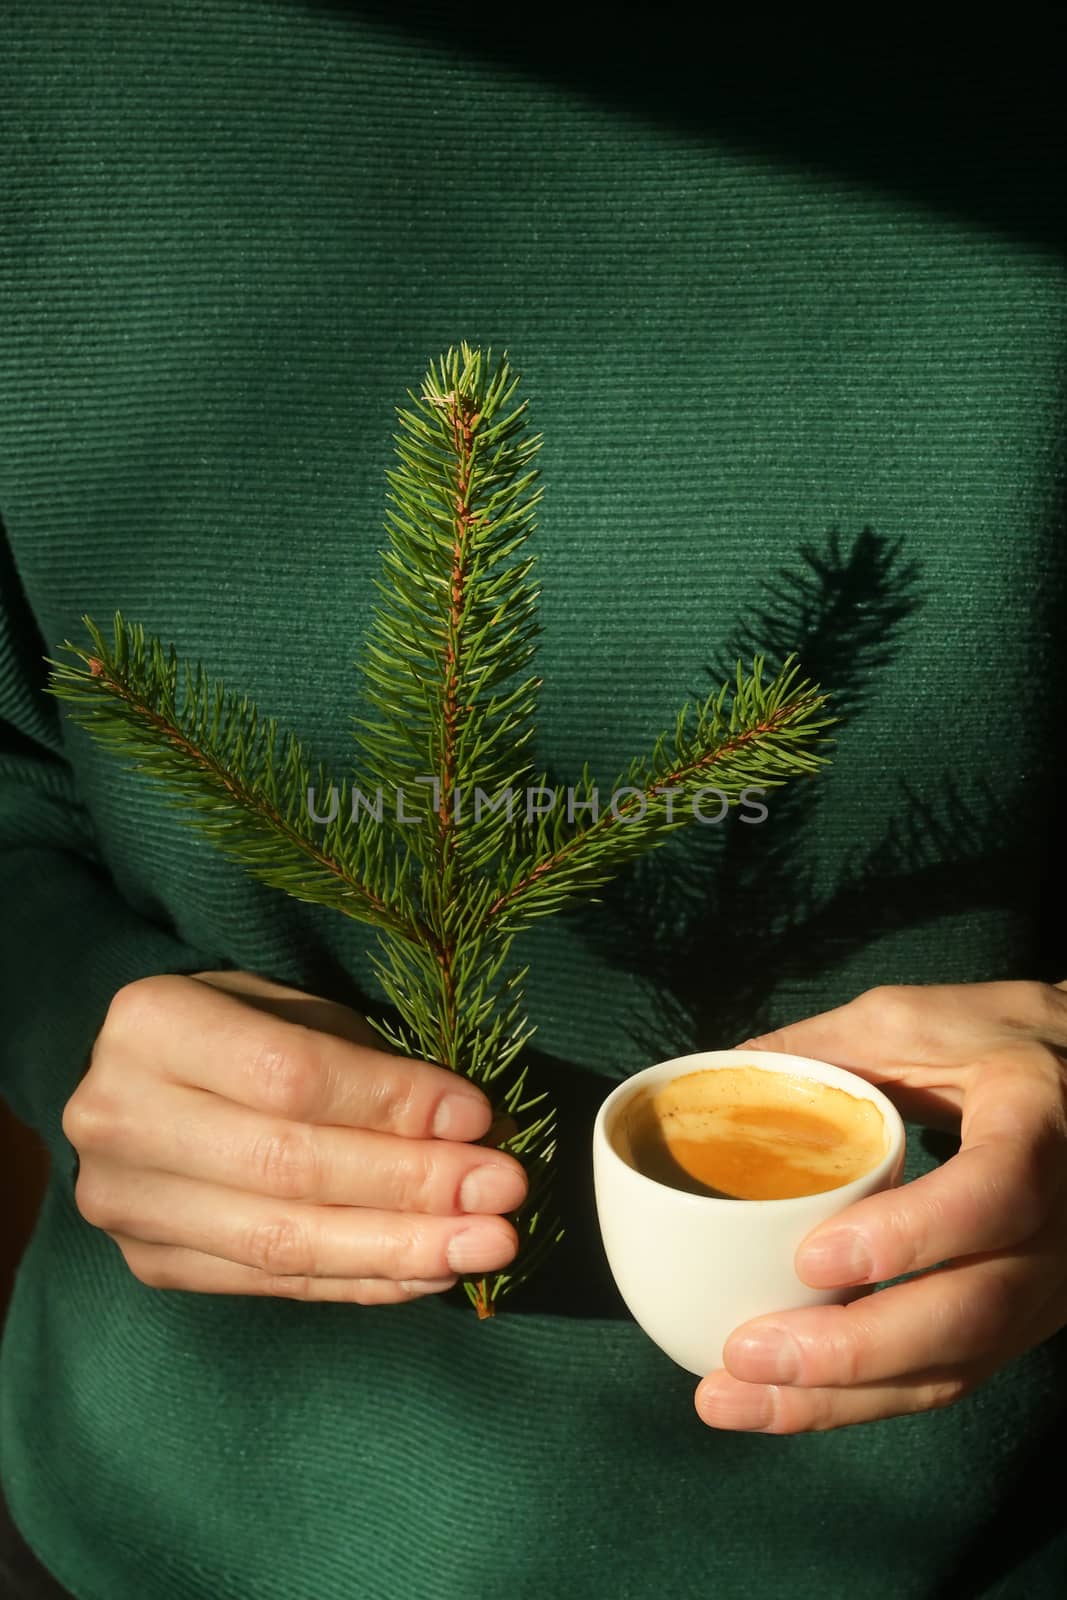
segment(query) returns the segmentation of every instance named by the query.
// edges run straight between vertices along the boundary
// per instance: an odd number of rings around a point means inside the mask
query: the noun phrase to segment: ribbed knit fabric
[[[0,978],[0,1089],[51,1145],[55,1176],[15,1290],[0,1362],[2,1486],[20,1530],[48,1567],[80,1600],[464,1600],[487,1597],[1047,1596],[1063,1593],[1067,1543],[1039,1488],[1065,1419],[1064,1342],[1050,1341],[944,1412],[794,1439],[713,1433],[693,1413],[693,1380],[650,1345],[609,1291],[591,1222],[587,1139],[592,1109],[615,1076],[841,1002],[871,984],[1067,975],[1058,893],[1066,565],[1058,520],[1065,298],[1055,166],[1037,85],[967,86],[929,65],[774,67],[702,65],[690,29],[670,13],[599,12],[585,29],[474,23],[443,7],[382,9],[302,0],[56,0],[6,8],[0,190]],[[60,1116],[116,988],[147,973],[247,967],[362,1008],[374,1004],[364,929],[255,885],[198,840],[153,790],[65,723],[43,690],[45,654],[119,608],[300,732],[320,758],[345,773],[362,689],[353,665],[371,611],[396,405],[439,352],[462,339],[509,350],[545,441],[538,547],[544,688],[536,758],[564,785],[586,760],[606,783],[741,652],[798,650],[844,716],[832,771],[771,800],[765,825],[693,829],[621,879],[600,905],[544,923],[520,942],[542,1070],[561,1103],[571,1242],[535,1295],[484,1326],[456,1296],[372,1309],[151,1291],[132,1277],[115,1246],[74,1210]],[[947,1150],[911,1129],[909,1174],[930,1168]]]

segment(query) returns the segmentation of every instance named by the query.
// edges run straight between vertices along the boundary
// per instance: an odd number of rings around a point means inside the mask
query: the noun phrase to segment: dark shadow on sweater
[[[575,6],[551,20],[501,8],[445,7],[379,0],[305,0],[313,7],[345,12],[454,51],[547,80],[634,117],[887,191],[1021,240],[1062,249],[1067,238],[1063,206],[1062,19],[1049,8],[1015,29],[944,28],[941,35],[929,21],[897,38],[834,29],[820,35],[808,19],[715,23],[710,44],[707,20],[690,8]]]
[[[890,819],[876,843],[847,851],[829,886],[817,884],[821,805],[827,776],[797,781],[764,796],[769,816],[763,823],[745,825],[732,813],[720,827],[690,827],[628,867],[601,892],[601,904],[568,913],[571,929],[612,966],[630,973],[647,993],[633,1008],[629,1034],[649,1061],[739,1042],[792,1019],[781,1014],[782,995],[842,966],[847,957],[888,934],[991,908],[1018,915],[1022,885],[1029,880],[1036,919],[1040,879],[1031,851],[1042,813],[1035,788],[998,796],[978,781],[967,791],[951,773],[937,774],[935,746],[929,783],[920,795],[889,769],[876,777],[879,794],[893,797]],[[838,746],[846,750],[850,722],[877,697],[878,677],[889,668],[902,645],[908,620],[920,604],[919,568],[879,534],[867,528],[847,547],[832,533],[823,549],[803,545],[797,561],[764,586],[764,599],[710,668],[708,688],[733,676],[736,662],[760,651],[775,665],[795,649],[807,674],[829,692]],[[996,977],[1035,976],[1036,952],[1019,951],[1019,970]],[[633,929],[646,930],[637,956]]]

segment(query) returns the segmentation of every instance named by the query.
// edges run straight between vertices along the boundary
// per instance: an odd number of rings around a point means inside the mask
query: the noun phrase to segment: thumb
[[[747,1050],[795,1055],[839,1067],[883,1089],[906,1121],[955,1133],[959,1132],[964,1086],[959,1074],[922,1060],[922,1042],[898,1015],[892,1018],[886,1013],[891,1004],[884,991],[871,990],[846,1004],[753,1037],[734,1047],[739,1052]]]
[[[873,1082],[879,1082],[894,1075],[879,1058],[880,1052],[870,1029],[856,1014],[856,1001],[846,1004],[747,1039],[733,1048],[737,1050],[763,1051],[795,1055],[815,1059],[853,1071]]]

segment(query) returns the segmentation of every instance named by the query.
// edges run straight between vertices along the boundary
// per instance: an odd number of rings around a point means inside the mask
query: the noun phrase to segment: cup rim
[[[600,1104],[593,1126],[593,1151],[606,1159],[639,1190],[649,1185],[657,1195],[670,1194],[679,1202],[700,1208],[781,1208],[809,1206],[823,1196],[847,1197],[852,1190],[867,1192],[878,1185],[900,1162],[907,1140],[903,1120],[895,1105],[879,1087],[853,1071],[817,1059],[786,1053],[741,1048],[693,1053],[654,1064],[639,1070],[617,1084]],[[880,1161],[844,1185],[806,1195],[756,1200],[696,1194],[667,1185],[628,1164],[616,1151],[607,1133],[609,1117],[647,1082],[667,1083],[690,1072],[746,1063],[837,1087],[874,1103],[882,1115],[888,1139],[888,1149]]]

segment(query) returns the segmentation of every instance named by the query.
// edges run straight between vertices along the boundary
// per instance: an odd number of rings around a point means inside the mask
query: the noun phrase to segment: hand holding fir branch
[[[145,978],[118,991],[96,1040],[88,1069],[64,1111],[64,1132],[79,1154],[76,1201],[84,1218],[110,1235],[135,1276],[151,1287],[215,1294],[266,1295],[367,1305],[399,1303],[452,1287],[459,1273],[504,1267],[514,1258],[517,1232],[499,1213],[521,1205],[528,1185],[515,1158],[470,1142],[484,1136],[493,1112],[484,1094],[443,1068],[386,1053],[372,1028],[354,1011],[249,973],[219,971]]]
[[[766,790],[823,765],[824,698],[789,662],[766,683],[761,660],[700,703],[681,707],[673,727],[613,783],[604,809],[590,771],[546,809],[547,782],[529,758],[540,680],[529,673],[538,630],[529,541],[540,490],[533,461],[542,440],[529,434],[511,368],[463,345],[432,366],[411,409],[400,411],[380,593],[361,666],[372,714],[357,723],[356,776],[335,786],[299,743],[245,698],[211,681],[202,665],[180,667],[176,654],[117,613],[111,642],[88,617],[91,650],[64,645],[83,665],[53,663],[52,691],[71,702],[73,718],[167,789],[190,823],[258,879],[371,924],[379,933],[373,969],[399,1020],[372,1024],[403,1055],[459,1072],[489,1093],[506,1130],[500,1148],[523,1160],[530,1191],[514,1218],[520,1248],[512,1268],[464,1285],[480,1317],[533,1272],[562,1231],[548,1213],[554,1153],[554,1114],[540,1095],[524,1100],[526,1070],[516,1064],[533,1031],[522,1012],[522,970],[508,966],[514,936],[535,919],[608,882],[622,866],[694,819],[693,798],[713,787],[735,804],[752,785]],[[421,795],[421,821],[403,821]]]

